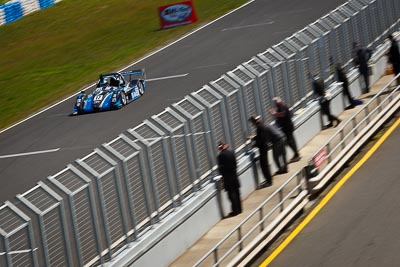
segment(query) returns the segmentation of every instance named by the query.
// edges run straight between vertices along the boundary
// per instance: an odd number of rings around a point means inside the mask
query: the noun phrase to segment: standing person
[[[283,174],[288,172],[288,166],[286,156],[286,138],[284,133],[278,128],[272,125],[266,125],[267,134],[268,140],[268,142],[272,144],[272,149],[274,160],[275,163],[278,169],[279,170],[275,173],[278,174]]]
[[[330,100],[326,97],[326,93],[324,83],[322,79],[320,77],[314,76],[312,82],[313,91],[315,95],[316,95],[320,105],[322,114],[326,115],[328,119],[331,122],[325,127],[330,127],[334,126],[333,122],[337,122],[336,123],[335,127],[342,121],[335,116],[331,114],[330,107]]]
[[[255,117],[251,116],[249,120],[256,129],[256,135],[248,138],[249,140],[254,141],[254,146],[258,148],[259,152],[259,157],[260,167],[264,177],[265,181],[258,186],[261,187],[268,187],[272,185],[272,179],[269,165],[268,156],[268,142],[267,131],[265,126],[262,122],[259,116]]]
[[[396,77],[400,72],[400,55],[399,48],[397,42],[391,33],[388,37],[388,38],[391,42],[391,45],[389,50],[387,54],[388,58],[388,61],[392,64],[393,68],[394,74]],[[400,85],[400,76],[398,77],[397,78],[397,85]]]
[[[345,72],[341,63],[337,63],[335,68],[338,80],[340,82],[343,84],[343,93],[345,97],[347,97],[349,104],[350,105],[346,108],[348,109],[351,109],[355,107],[355,103],[353,98],[349,90],[349,83]]]
[[[240,184],[237,173],[237,163],[235,155],[233,151],[229,149],[229,145],[223,142],[219,142],[218,147],[219,153],[217,158],[218,166],[218,171],[222,177],[225,191],[228,193],[228,197],[231,203],[231,207],[232,211],[228,215],[228,217],[232,217],[237,215],[242,212],[242,208],[240,196]]]
[[[365,87],[363,91],[364,94],[369,92],[370,83],[369,79],[368,62],[372,55],[372,50],[368,48],[364,48],[360,46],[358,42],[354,42],[353,45],[353,57],[354,55],[353,61],[355,66],[358,67],[360,74],[363,76],[364,80]]]
[[[296,141],[294,137],[294,125],[292,120],[292,116],[288,106],[278,97],[273,97],[273,101],[277,109],[271,109],[271,114],[276,118],[275,122],[278,127],[282,130],[286,137],[287,145],[291,148],[295,155],[290,159],[290,162],[298,162],[301,158],[298,151]]]

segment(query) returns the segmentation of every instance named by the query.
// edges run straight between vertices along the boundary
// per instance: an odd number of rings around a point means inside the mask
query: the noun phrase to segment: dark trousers
[[[293,133],[293,131],[285,131],[286,138],[287,144],[292,150],[294,152],[294,156],[296,157],[299,156],[299,155],[296,142]]]
[[[266,182],[271,184],[272,180],[269,164],[268,159],[267,149],[266,151],[260,151],[259,161],[260,163],[260,167],[261,169]]]
[[[231,204],[231,208],[233,213],[237,213],[238,214],[242,212],[242,208],[240,194],[239,188],[235,188],[237,189],[231,189],[227,191],[229,200],[230,200]]]
[[[396,76],[400,73],[400,63],[398,64],[392,64],[395,77]],[[400,75],[397,79],[397,85],[400,85]]]
[[[281,140],[273,144],[272,148],[274,160],[277,167],[279,171],[287,171],[287,167],[286,150],[285,146],[286,144],[286,138],[282,138]]]
[[[359,73],[363,76],[365,87],[365,88],[363,92],[364,93],[368,93],[369,91],[370,83],[369,79],[369,75],[368,71],[366,72]]]
[[[352,96],[350,92],[348,87],[344,87],[343,89],[343,93],[346,98],[348,99],[349,105],[349,106],[354,107],[354,101]]]
[[[327,116],[329,121],[330,121],[330,124],[333,124],[334,121],[339,121],[339,120],[336,116],[332,115],[330,109],[330,105],[329,101],[325,101],[320,103],[321,107],[321,113]]]

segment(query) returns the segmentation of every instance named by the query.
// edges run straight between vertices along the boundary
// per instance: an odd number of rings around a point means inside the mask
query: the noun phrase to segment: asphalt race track
[[[326,267],[349,266],[354,267],[363,266],[399,266],[400,258],[399,250],[400,246],[400,216],[399,211],[400,196],[399,192],[400,184],[399,165],[400,157],[398,150],[400,139],[400,128],[398,123],[397,127],[365,163],[361,158],[362,165],[355,172],[311,220],[277,256],[268,266],[272,267],[277,266],[294,267],[301,266],[322,266]],[[398,115],[396,121],[400,123]],[[356,166],[360,163],[356,162]]]
[[[144,96],[120,110],[70,117],[75,98],[70,99],[0,134],[0,201],[13,200],[16,195],[30,189],[39,181],[60,171],[76,159],[84,157],[101,144],[112,140],[122,132],[139,124],[145,119],[162,111],[170,105],[180,100],[186,95],[196,91],[209,82],[218,78],[223,74],[277,43],[321,17],[347,1],[344,0],[279,0],[257,0],[187,37],[139,62],[130,68],[146,68],[148,83],[148,89]],[[97,77],[93,77],[94,83]]]

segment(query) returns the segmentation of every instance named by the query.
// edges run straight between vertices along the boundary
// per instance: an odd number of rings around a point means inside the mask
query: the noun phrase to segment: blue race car
[[[146,78],[144,69],[140,70],[134,70],[130,71],[105,74],[101,74],[95,89],[92,93],[87,94],[83,91],[78,94],[73,110],[72,115],[119,109],[123,106],[137,99],[143,95],[146,89]]]

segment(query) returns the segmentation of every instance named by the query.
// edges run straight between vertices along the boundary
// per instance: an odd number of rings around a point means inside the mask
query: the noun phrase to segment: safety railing
[[[148,230],[210,182],[215,175],[216,157],[216,143],[222,139],[234,148],[238,157],[245,152],[245,141],[251,130],[247,120],[250,115],[260,114],[267,123],[273,119],[269,113],[273,96],[279,96],[292,106],[301,107],[307,105],[312,93],[311,85],[308,75],[311,71],[320,73],[327,83],[333,81],[332,65],[337,62],[346,62],[349,67],[352,56],[352,41],[358,41],[364,46],[376,47],[389,34],[399,27],[400,2],[396,0],[351,0],[278,44],[257,55],[171,106],[161,113],[128,130],[87,156],[77,160],[33,189],[19,196],[20,203],[12,204],[8,202],[0,208],[5,215],[0,217],[0,266],[63,266],[67,263],[77,266],[89,266],[103,263],[113,258],[133,241],[141,238]],[[66,238],[60,239],[60,231]]]
[[[289,178],[278,188],[270,195],[252,212],[243,220],[200,259],[192,266],[224,266],[232,260],[235,255],[239,252],[259,234],[264,231],[267,226],[285,210],[285,209],[302,191],[307,189],[306,181],[302,169]]]
[[[358,111],[353,115],[344,123],[340,127],[315,153],[308,161],[309,168],[315,170],[314,174],[321,172],[340,155],[341,152],[349,148],[349,146],[356,136],[364,129],[381,113],[383,109],[389,105],[393,100],[399,97],[400,86],[393,87],[392,84],[396,82],[396,77],[395,77],[387,84],[375,95]],[[314,181],[313,184],[317,183],[319,181]]]

